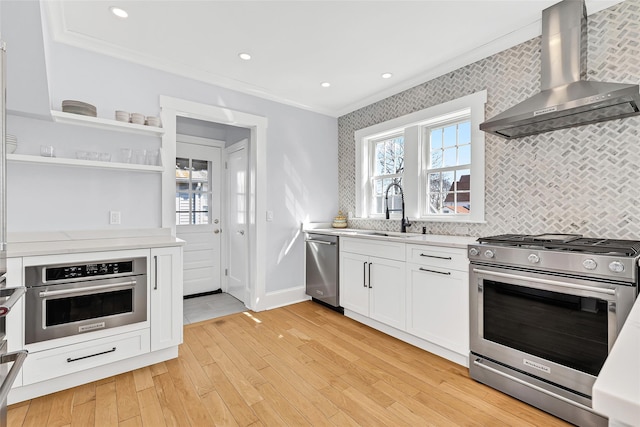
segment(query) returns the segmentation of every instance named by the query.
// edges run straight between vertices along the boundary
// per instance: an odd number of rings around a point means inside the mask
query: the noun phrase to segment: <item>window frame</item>
[[[372,155],[370,142],[396,134],[404,133],[404,161],[403,188],[405,195],[405,215],[411,219],[420,221],[484,223],[484,170],[485,160],[484,155],[485,133],[479,130],[479,125],[485,120],[484,108],[487,98],[486,89],[472,94],[359,130],[355,131],[356,157],[356,201],[355,218],[384,218],[384,215],[371,215],[372,193],[370,186],[372,167],[371,159]],[[429,214],[426,208],[427,188],[423,178],[428,165],[425,155],[423,129],[447,122],[458,121],[466,116],[470,122],[471,142],[471,163],[469,168],[471,176],[470,193],[471,212],[467,214]],[[390,220],[400,218],[400,213],[390,216]]]

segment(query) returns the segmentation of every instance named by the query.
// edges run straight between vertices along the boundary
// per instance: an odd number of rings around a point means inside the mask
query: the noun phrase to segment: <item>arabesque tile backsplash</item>
[[[509,141],[487,134],[485,142],[485,224],[462,224],[414,221],[410,231],[418,232],[425,226],[428,233],[449,235],[461,234],[461,225],[472,236],[518,233],[536,234],[550,232],[583,234],[587,236],[627,239],[640,239],[640,115],[628,118],[556,131]],[[355,212],[355,131],[487,88],[486,118],[490,118],[538,92],[540,87],[540,37],[531,40],[355,111],[339,118],[339,207],[344,212]],[[640,83],[640,0],[627,0],[588,17],[588,79],[633,84]],[[350,219],[349,227],[399,231],[401,221]]]

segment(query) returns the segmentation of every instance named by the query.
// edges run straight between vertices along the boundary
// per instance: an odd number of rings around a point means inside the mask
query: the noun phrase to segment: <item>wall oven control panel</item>
[[[66,279],[99,276],[105,276],[124,273],[133,273],[133,261],[121,261],[119,262],[97,263],[59,266],[45,267],[44,272],[45,282],[57,281]]]

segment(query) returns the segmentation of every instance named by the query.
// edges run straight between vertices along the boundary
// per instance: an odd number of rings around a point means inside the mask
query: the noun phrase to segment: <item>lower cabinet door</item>
[[[405,330],[406,305],[405,262],[372,257],[370,259],[370,301],[369,316],[373,319],[381,322],[401,330]]]
[[[97,367],[150,352],[150,340],[149,329],[142,330],[125,333],[43,351],[29,353],[22,368],[23,374],[23,385],[26,385]]]
[[[408,263],[407,280],[407,332],[460,354],[468,354],[469,348],[469,317],[468,276],[466,272],[428,267]]]
[[[150,304],[151,351],[154,351],[182,344],[183,318],[183,272],[182,268],[183,252],[182,247],[168,247],[166,248],[155,248],[151,250],[150,299]]]
[[[344,308],[365,316],[369,316],[369,290],[368,277],[369,257],[357,254],[346,252],[342,252],[340,256],[340,296],[341,306]]]

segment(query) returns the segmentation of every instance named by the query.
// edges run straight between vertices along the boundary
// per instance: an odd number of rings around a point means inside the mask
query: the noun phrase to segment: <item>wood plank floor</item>
[[[470,379],[467,369],[378,332],[311,302],[305,302],[265,312],[244,312],[185,326],[184,343],[180,348],[179,358],[11,406],[8,413],[8,426],[214,426],[307,426],[565,426],[569,424]]]

